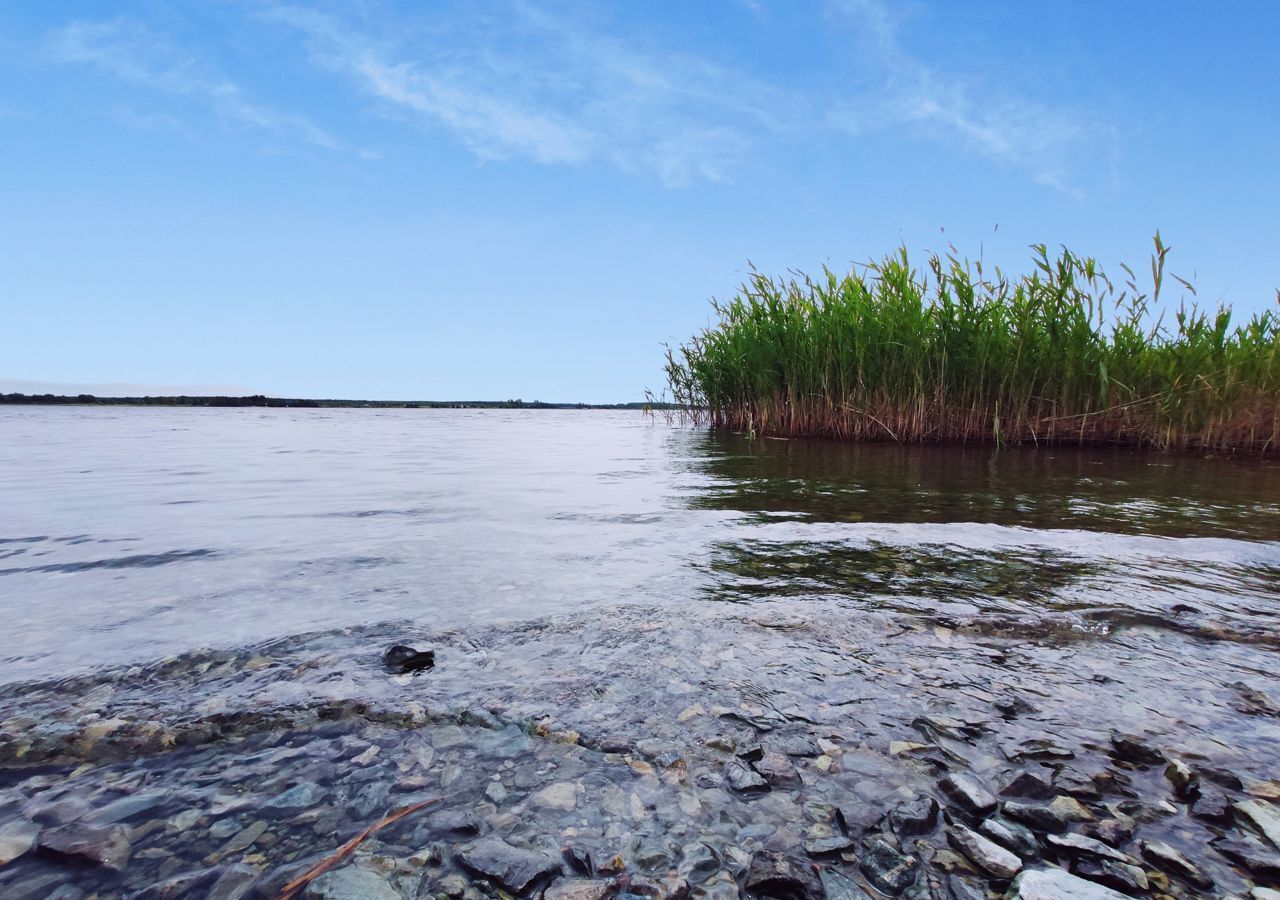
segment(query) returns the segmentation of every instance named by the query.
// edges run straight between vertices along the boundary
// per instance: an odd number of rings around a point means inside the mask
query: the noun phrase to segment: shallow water
[[[882,816],[914,795],[937,796],[940,775],[964,771],[995,787],[1019,771],[1037,771],[1104,819],[1123,802],[1142,836],[1178,846],[1211,872],[1222,893],[1245,890],[1258,877],[1204,847],[1252,831],[1194,814],[1155,766],[1124,759],[1110,741],[1124,730],[1218,778],[1232,801],[1268,796],[1279,769],[1280,469],[1273,464],[1105,451],[867,446],[709,434],[624,412],[0,408],[0,605],[9,627],[0,656],[0,818],[51,819],[50,807],[69,802],[91,823],[111,801],[143,795],[150,805],[129,822],[135,856],[123,873],[60,869],[57,854],[31,852],[0,874],[0,892],[36,878],[64,878],[103,897],[238,860],[263,878],[327,849],[405,798],[431,795],[519,848],[587,847],[597,860],[620,854],[637,878],[660,879],[695,839],[715,851],[719,897],[746,884],[755,853],[800,853],[803,839],[846,833],[861,843],[821,863],[869,889],[857,858],[879,834],[922,861],[925,882],[947,895],[942,830],[909,844]],[[462,840],[429,820],[389,829],[358,863],[387,876],[405,898],[434,893],[457,868],[449,851],[424,869],[404,861],[428,842]],[[726,787],[733,747],[759,742],[768,750],[821,740],[821,753],[795,755],[796,778],[760,796]],[[389,676],[378,663],[382,648],[398,639],[436,647],[440,665],[422,676]],[[312,801],[307,810],[273,807],[270,797],[300,784]],[[244,849],[221,851],[243,829],[267,835]],[[994,890],[1004,884],[963,868],[953,876]],[[1210,896],[1175,879],[1168,892]],[[1075,865],[1042,843],[1043,861]]]

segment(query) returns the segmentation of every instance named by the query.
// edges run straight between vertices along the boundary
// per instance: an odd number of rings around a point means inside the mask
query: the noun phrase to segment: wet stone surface
[[[1280,885],[1277,840],[1277,719],[1244,713],[1204,659],[1232,668],[1268,663],[1271,652],[1240,641],[1197,646],[1193,661],[1185,633],[1141,627],[1091,640],[1049,632],[1038,638],[938,626],[923,618],[829,611],[808,623],[779,603],[707,607],[688,613],[638,606],[462,632],[432,632],[402,624],[310,634],[232,652],[204,652],[92,676],[0,687],[0,897],[270,897],[353,836],[398,807],[434,800],[365,840],[344,864],[306,886],[304,897],[455,898],[545,894],[553,900],[753,895],[791,898],[1065,896],[1236,897]],[[388,674],[379,661],[388,633],[436,649],[436,668],[414,675]],[[1131,662],[1122,678],[1096,679],[1122,651]]]

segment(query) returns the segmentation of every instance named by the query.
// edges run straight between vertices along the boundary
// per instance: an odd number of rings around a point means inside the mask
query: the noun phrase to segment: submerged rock
[[[420,651],[405,645],[392,645],[383,655],[384,666],[389,670],[399,674],[404,674],[424,670],[435,666],[435,655],[433,650]]]
[[[348,866],[323,874],[307,885],[304,895],[308,900],[402,900],[401,895],[386,878],[372,871],[349,865]]]
[[[1025,860],[1035,859],[1039,854],[1039,848],[1034,834],[1024,826],[1017,823],[995,818],[989,818],[980,823],[979,832],[983,835],[1017,854]]]
[[[1074,864],[1073,870],[1077,875],[1127,894],[1135,894],[1149,889],[1149,880],[1145,872],[1138,866],[1108,859],[1082,858]]]
[[[490,837],[481,839],[463,847],[457,852],[457,859],[462,866],[474,873],[490,879],[512,893],[522,893],[561,871],[560,862],[545,854],[515,847],[497,837]]]
[[[745,884],[748,891],[760,896],[775,898],[779,900],[821,900],[823,893],[822,883],[810,864],[771,852],[761,852],[752,857]]]
[[[1114,755],[1120,760],[1141,765],[1156,765],[1165,761],[1164,755],[1157,749],[1149,745],[1141,736],[1116,732],[1112,734],[1111,739]]]
[[[768,782],[771,787],[782,790],[790,790],[800,788],[802,784],[799,773],[785,754],[776,752],[767,752],[753,765],[756,772]]]
[[[770,790],[770,786],[766,779],[752,769],[739,763],[731,763],[726,767],[725,778],[731,788],[740,793],[755,793],[766,792]]]
[[[125,870],[129,860],[131,848],[131,833],[129,828],[123,825],[93,826],[77,823],[73,823],[45,831],[39,836],[39,846],[43,849],[60,855],[79,857],[117,872]]]

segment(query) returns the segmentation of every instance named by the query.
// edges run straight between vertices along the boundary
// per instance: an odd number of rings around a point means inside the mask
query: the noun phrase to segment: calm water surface
[[[1195,611],[1199,621],[1268,639],[1280,607],[1280,472],[1275,465],[1115,452],[908,448],[742,438],[672,427],[636,413],[511,411],[12,408],[0,409],[0,599],[11,639],[0,648],[0,681],[45,677],[337,626],[401,619],[455,627],[636,603],[675,604],[789,598],[808,616],[832,604],[957,617],[1066,615],[1079,628],[1106,627],[1107,616]]]

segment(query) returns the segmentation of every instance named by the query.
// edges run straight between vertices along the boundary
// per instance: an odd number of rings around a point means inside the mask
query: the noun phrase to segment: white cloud
[[[936,141],[956,144],[1000,162],[1026,170],[1037,182],[1079,197],[1079,191],[1068,184],[1070,153],[1082,146],[1088,130],[1076,115],[955,73],[942,72],[904,50],[898,36],[898,25],[890,8],[880,0],[835,0],[834,9],[857,24],[864,39],[865,61],[882,82],[877,90],[837,102],[831,118],[834,125],[854,134],[899,126],[915,127],[917,134]]]
[[[50,58],[60,63],[90,65],[131,84],[168,94],[195,98],[209,105],[224,122],[268,132],[278,137],[299,140],[331,150],[345,149],[343,144],[302,116],[277,110],[249,99],[236,83],[207,69],[191,56],[182,52],[138,23],[124,19],[97,22],[83,21],[73,22],[50,36],[47,47]]]
[[[697,180],[728,180],[735,163],[748,151],[758,130],[774,127],[789,98],[773,88],[691,56],[640,49],[601,30],[523,1],[479,11],[469,7],[467,19],[406,28],[404,22],[355,21],[295,5],[271,5],[263,17],[301,32],[316,63],[350,78],[387,110],[406,115],[425,127],[450,131],[481,159],[520,157],[543,163],[580,164],[603,160],[625,171],[648,171],[673,187]]]

